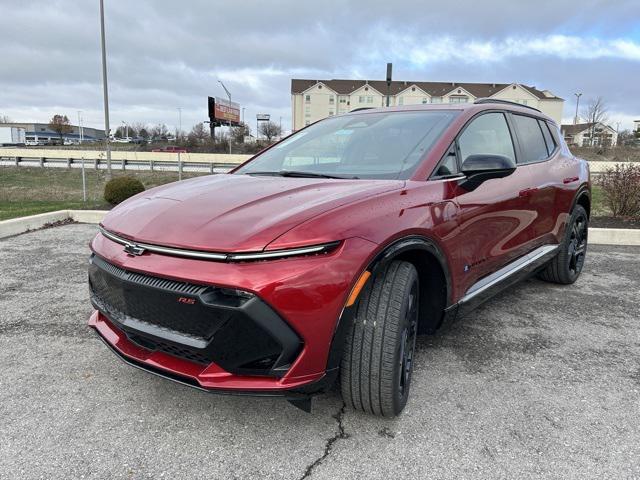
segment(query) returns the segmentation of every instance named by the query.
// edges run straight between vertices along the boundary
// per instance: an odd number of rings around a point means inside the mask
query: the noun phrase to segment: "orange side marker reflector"
[[[346,306],[349,307],[353,305],[357,299],[357,297],[371,275],[370,271],[364,271],[361,275],[356,283],[353,288],[350,294],[346,303]]]

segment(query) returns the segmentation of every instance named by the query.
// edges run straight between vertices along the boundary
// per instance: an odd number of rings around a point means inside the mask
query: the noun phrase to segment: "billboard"
[[[238,125],[240,122],[240,104],[233,102],[217,97],[208,97],[208,112],[210,121],[217,126],[230,124],[233,125]]]

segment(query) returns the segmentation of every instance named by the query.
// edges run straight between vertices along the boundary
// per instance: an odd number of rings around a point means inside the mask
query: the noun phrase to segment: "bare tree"
[[[130,135],[132,134],[131,129],[130,127],[120,126],[118,126],[115,131],[114,133],[114,137],[117,138],[124,138],[127,136],[125,135]]]
[[[152,139],[166,139],[168,135],[168,129],[166,125],[164,124],[157,124],[157,125],[151,128],[150,132]]]
[[[0,115],[0,123],[11,123],[12,121],[10,117],[6,115]]]
[[[131,132],[130,136],[137,136],[142,137],[141,133],[142,129],[146,131],[147,127],[147,125],[141,122],[135,122],[131,124],[130,123],[129,128]]]
[[[202,143],[207,139],[210,135],[207,129],[202,122],[195,124],[192,128],[191,132],[189,133],[189,137],[193,138]]]
[[[250,129],[248,125],[244,123],[241,123],[237,126],[231,128],[230,133],[233,142],[237,144],[244,143],[244,138],[250,134]]]
[[[626,129],[619,132],[617,138],[617,145],[619,146],[623,146],[629,144],[633,142],[635,138],[634,132],[628,129]]]
[[[275,138],[280,136],[282,131],[279,125],[273,122],[270,121],[266,122],[262,122],[260,126],[259,133],[263,135],[267,140],[270,144]]]
[[[55,114],[52,118],[49,123],[49,128],[55,132],[60,136],[60,144],[64,144],[64,134],[72,133],[73,129],[67,116],[63,115]]]
[[[595,139],[596,129],[598,124],[604,124],[608,118],[606,105],[602,97],[597,97],[596,99],[592,99],[587,105],[583,112],[582,116],[590,126],[590,133],[589,144],[594,147],[595,144]],[[604,132],[601,132],[601,140],[604,140]]]

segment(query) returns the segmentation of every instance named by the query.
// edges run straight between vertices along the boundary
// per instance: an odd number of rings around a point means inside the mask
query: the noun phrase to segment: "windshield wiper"
[[[281,170],[279,171],[269,171],[247,172],[248,175],[269,175],[287,177],[312,178],[344,179],[358,179],[357,175],[348,177],[304,171]]]

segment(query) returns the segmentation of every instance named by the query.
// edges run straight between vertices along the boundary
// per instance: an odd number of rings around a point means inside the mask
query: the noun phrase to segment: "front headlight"
[[[229,254],[227,259],[230,261],[239,261],[262,260],[276,259],[297,256],[314,255],[327,253],[335,249],[340,243],[336,241],[330,243],[290,249],[278,250],[261,252],[249,253]]]

